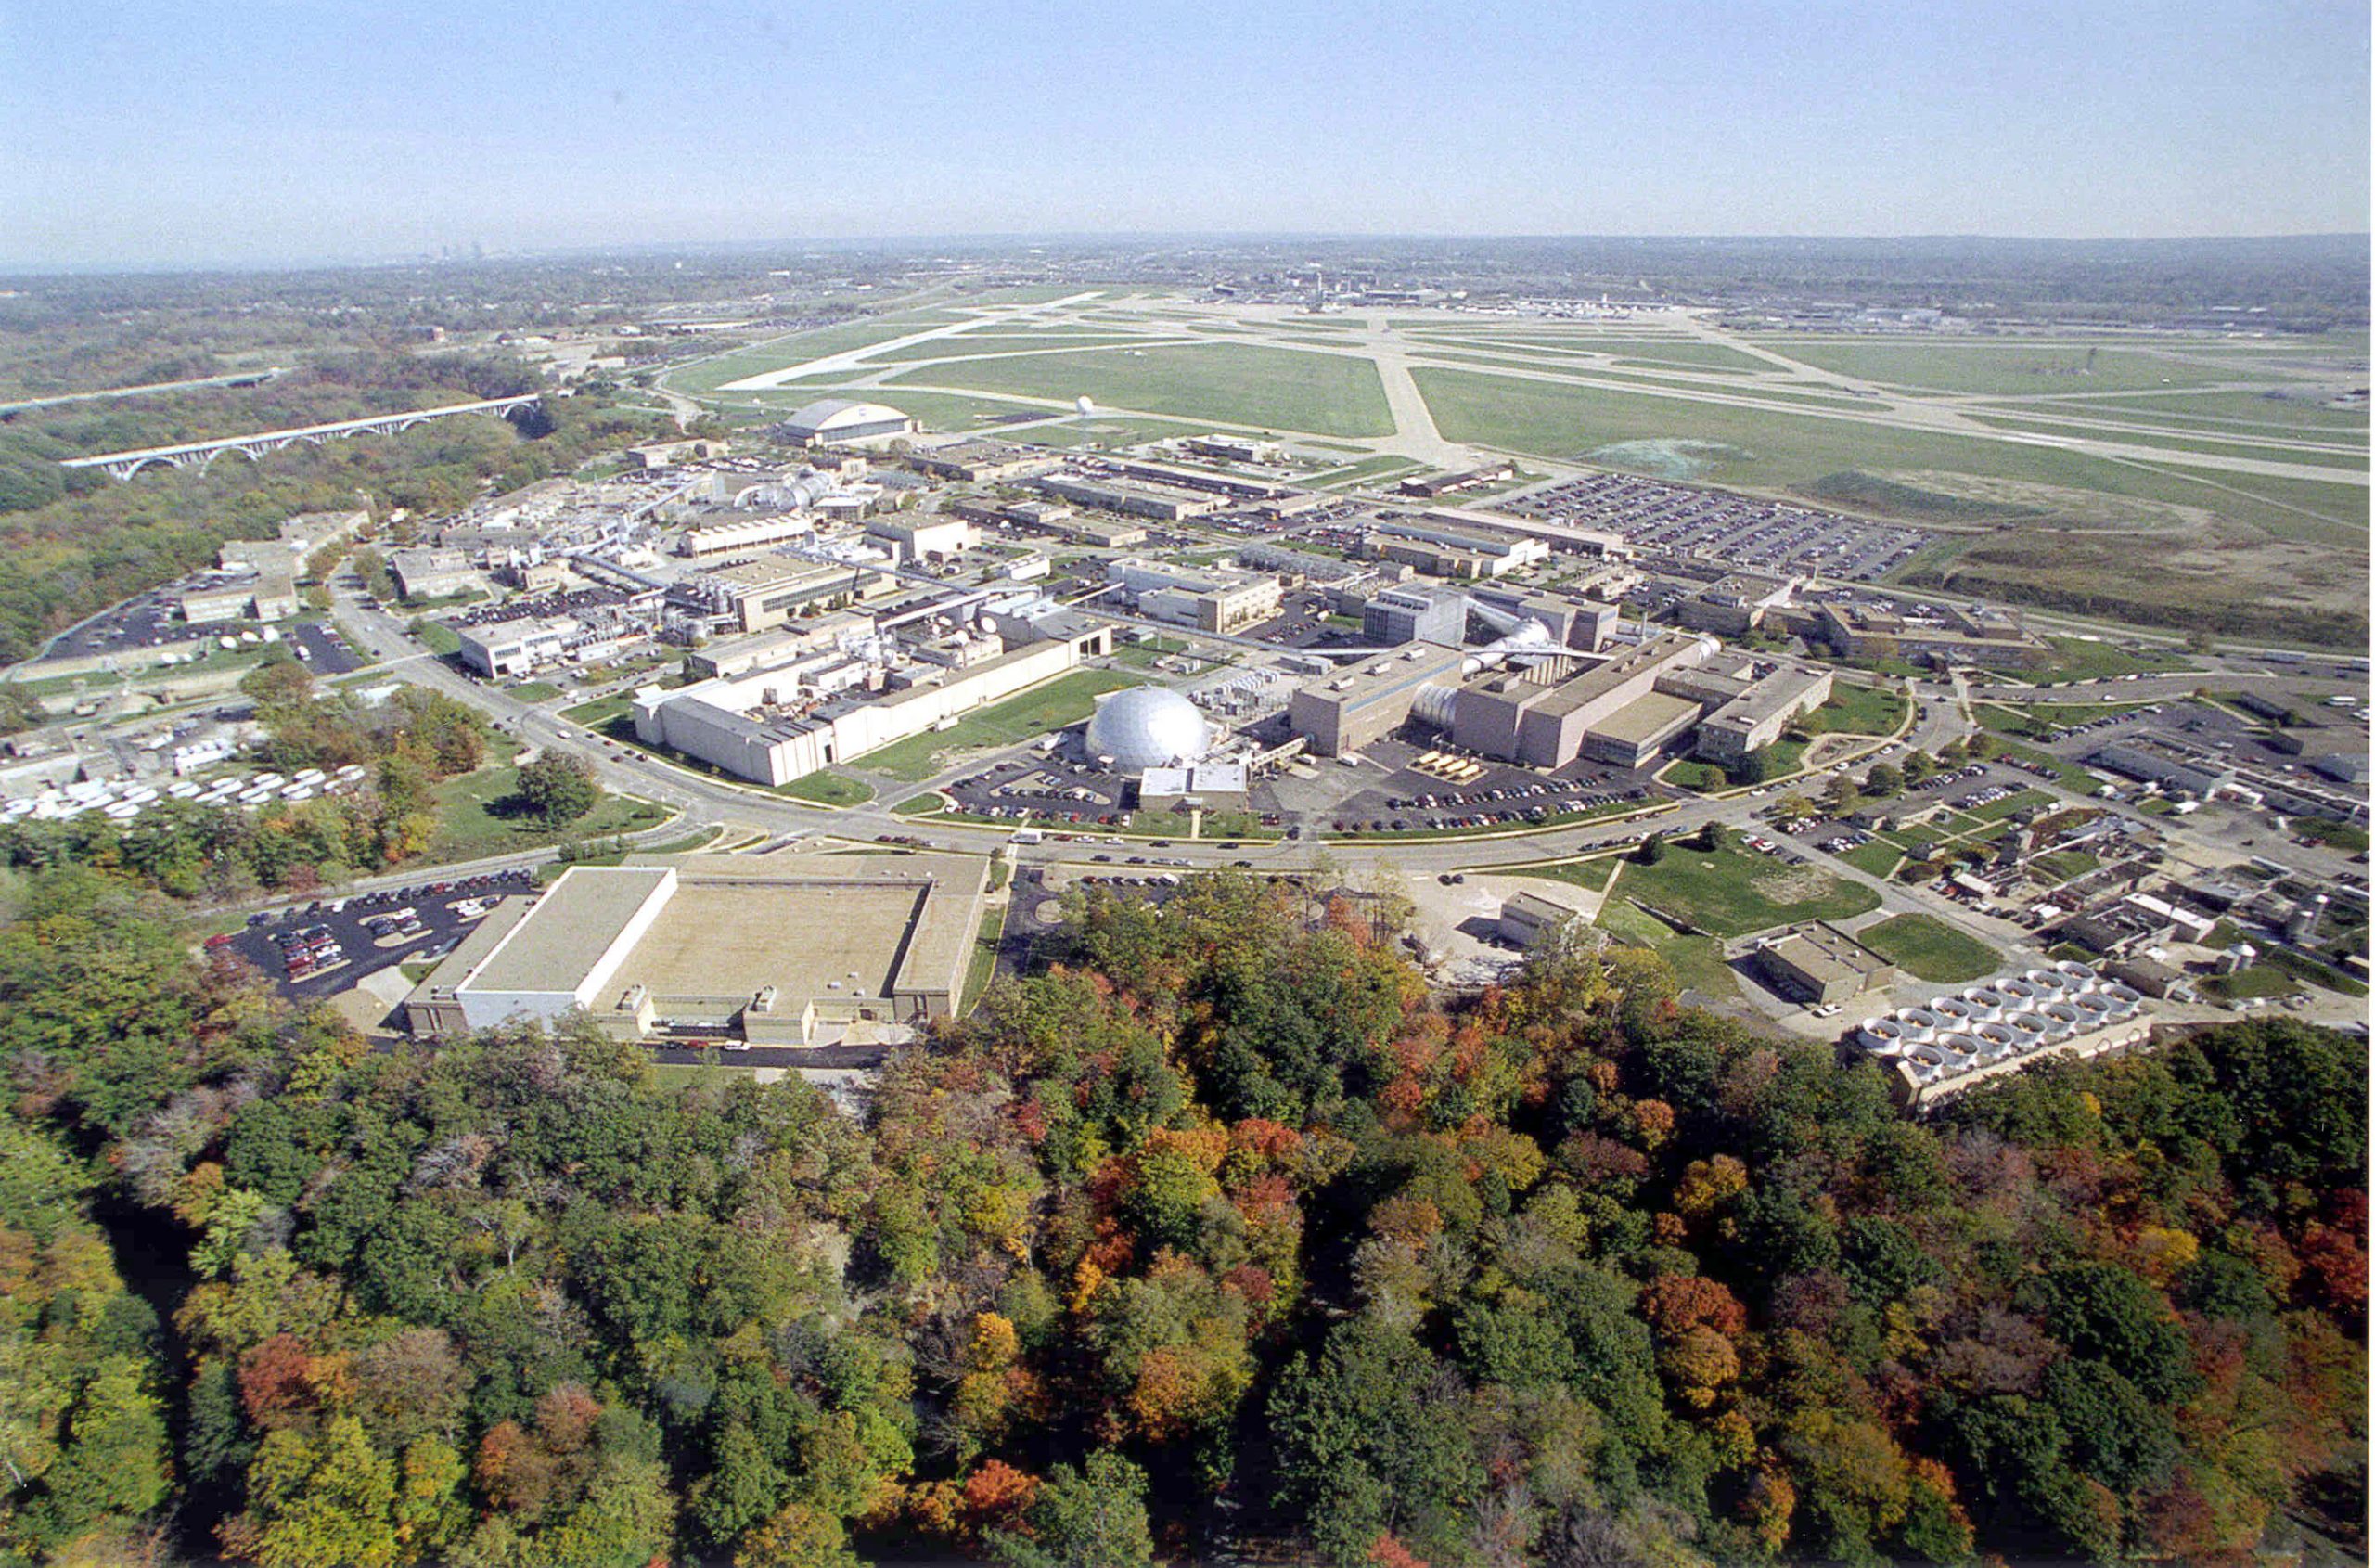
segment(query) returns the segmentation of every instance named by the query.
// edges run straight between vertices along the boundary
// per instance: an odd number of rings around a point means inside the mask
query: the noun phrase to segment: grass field
[[[1414,460],[1382,454],[1308,476],[1305,482],[1315,487],[1327,488],[1345,487],[1406,474],[1424,467]]]
[[[2132,653],[2110,642],[2071,637],[2049,637],[2046,639],[2056,652],[2050,664],[2017,674],[2022,678],[2042,686],[2099,680],[2127,674],[2180,671],[2190,668],[2190,662],[2179,652],[2153,650]]]
[[[1132,351],[1038,355],[909,372],[918,384],[1058,399],[1085,395],[1114,408],[1323,435],[1380,436],[1393,433],[1393,422],[1376,368],[1363,359],[1248,345],[1202,344]],[[886,391],[893,394],[909,380],[903,375]]]
[[[859,768],[911,782],[919,782],[938,771],[943,757],[970,750],[1008,745],[1052,732],[1085,718],[1093,711],[1095,696],[1141,683],[1119,672],[1086,669],[1072,672],[1050,682],[966,716],[949,729],[911,737],[852,761]]]
[[[1508,874],[1560,881],[1596,892],[1605,890],[1616,873],[1619,864],[1612,856],[1594,859],[1518,868]]]
[[[1860,930],[1855,938],[1917,979],[1939,983],[1957,984],[1977,980],[1997,971],[2004,962],[2003,955],[1988,945],[1954,929],[1930,916],[1917,913],[1894,916]]]
[[[630,713],[633,705],[626,697],[610,696],[559,710],[558,717],[589,728],[597,728]]]
[[[1738,978],[1724,958],[1722,943],[1713,937],[1680,935],[1636,908],[1612,897],[1604,906],[1597,924],[1625,942],[1650,949],[1671,965],[1682,985],[1720,1000],[1739,996]]]
[[[1983,344],[1940,343],[1844,343],[1786,339],[1758,339],[1757,343],[1801,364],[1863,380],[1918,391],[2009,395],[2155,390],[2213,384],[2236,379],[2233,374],[2157,354],[2096,345],[2022,341]]]
[[[776,792],[790,798],[832,806],[851,806],[864,803],[873,798],[873,790],[862,781],[828,770],[811,774],[777,787]]]
[[[1907,699],[1901,691],[1866,687],[1841,682],[1835,685],[1831,699],[1800,722],[1808,732],[1879,736],[1892,734],[1907,715]]]
[[[562,695],[561,688],[545,682],[529,681],[508,688],[507,694],[519,701],[532,703],[542,703]]]
[[[460,651],[461,640],[457,633],[443,623],[432,621],[420,621],[413,629],[414,635],[419,642],[432,653],[441,656],[450,656]]]
[[[507,803],[517,794],[518,770],[508,765],[486,767],[436,786],[436,826],[426,857],[437,861],[475,858],[572,840],[599,838],[649,828],[666,819],[668,812],[658,804],[609,795],[585,816],[556,829],[533,819],[512,814]]]
[[[1727,848],[1711,854],[1672,845],[1657,866],[1628,863],[1618,890],[1718,936],[1729,939],[1787,923],[1847,918],[1879,906],[1878,893],[1811,868],[1789,867],[1755,853]]]
[[[1896,846],[1876,837],[1868,842],[1848,851],[1839,856],[1841,860],[1872,876],[1884,878],[1893,872],[1902,856]]]

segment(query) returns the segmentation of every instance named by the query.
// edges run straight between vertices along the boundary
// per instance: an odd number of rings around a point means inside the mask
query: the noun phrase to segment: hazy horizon
[[[1172,237],[2176,239],[2354,236],[2368,230],[2369,12],[2233,0],[2187,6],[1680,4],[1644,15],[1590,16],[1521,6],[1415,6],[1380,20],[1342,6],[1081,6],[1021,26],[931,5],[885,4],[835,17],[830,29],[764,4],[585,5],[554,29],[537,12],[398,13],[332,0],[207,6],[37,7],[0,0],[0,199],[14,215],[0,266],[17,272],[382,263],[474,247],[507,253]]]

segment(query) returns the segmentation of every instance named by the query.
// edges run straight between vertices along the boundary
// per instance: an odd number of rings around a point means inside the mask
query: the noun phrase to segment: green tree
[[[1032,1536],[1008,1531],[994,1534],[989,1542],[994,1559],[1013,1568],[1149,1568],[1154,1560],[1145,1497],[1148,1478],[1139,1467],[1110,1448],[1091,1453],[1084,1466],[1056,1465],[1029,1512]]]
[[[519,767],[517,795],[527,810],[548,825],[558,826],[585,816],[598,804],[604,793],[590,763],[580,754],[549,749],[544,754]]]

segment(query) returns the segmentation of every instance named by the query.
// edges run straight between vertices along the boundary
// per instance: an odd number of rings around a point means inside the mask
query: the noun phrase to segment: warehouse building
[[[691,855],[610,868],[571,867],[539,900],[506,900],[405,999],[406,1024],[415,1037],[437,1037],[522,1021],[551,1023],[581,1009],[615,1039],[804,1047],[815,1043],[820,1029],[868,1020],[916,1021],[954,1013],[982,914],[987,860],[943,854],[764,856]]]
[[[1728,636],[1743,636],[1761,626],[1768,611],[1788,606],[1804,580],[1797,576],[1740,572],[1726,575],[1695,594],[1682,599],[1675,607],[1676,620],[1686,628],[1711,632]]]
[[[1033,481],[1038,489],[1067,501],[1111,512],[1165,521],[1177,521],[1215,511],[1226,503],[1223,497],[1180,490],[1157,489],[1150,486],[1085,479],[1056,473]]]
[[[1578,907],[1546,893],[1528,891],[1511,896],[1501,904],[1497,922],[1497,933],[1505,942],[1531,950],[1547,936],[1556,935],[1585,918]]]
[[[1706,675],[1702,670],[1671,678],[1661,689],[1699,697],[1709,709],[1701,724],[1695,748],[1696,755],[1720,765],[1735,763],[1775,743],[1791,722],[1821,706],[1832,694],[1834,676],[1829,670],[1786,662],[1771,665],[1757,664],[1744,674],[1707,678],[1701,689],[1690,690],[1683,683]]]
[[[915,434],[918,421],[898,410],[879,404],[826,398],[804,405],[770,431],[782,441],[801,446],[828,446],[880,443]]]
[[[674,554],[691,559],[759,552],[790,541],[809,537],[815,531],[815,519],[803,513],[790,512],[691,528],[677,535],[673,546]]]
[[[1829,1004],[1895,983],[1898,972],[1887,959],[1854,940],[1852,936],[1827,922],[1817,922],[1757,943],[1752,959],[1765,979],[1782,994],[1807,1004]]]

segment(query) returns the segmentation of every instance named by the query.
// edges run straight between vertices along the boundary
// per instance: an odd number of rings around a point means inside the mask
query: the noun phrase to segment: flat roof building
[[[1575,661],[1572,655],[1526,670],[1494,674],[1462,687],[1452,709],[1451,734],[1456,744],[1481,754],[1539,768],[1561,767],[1580,755],[1585,735],[1653,690],[1659,678],[1672,670],[1701,662],[1717,649],[1711,637],[1670,631],[1613,654],[1580,673],[1568,675]]]
[[[1283,600],[1283,589],[1276,575],[1180,566],[1140,557],[1108,561],[1107,576],[1136,598],[1140,612],[1151,619],[1226,634],[1277,615]]]
[[[1858,943],[1850,935],[1827,922],[1817,922],[1760,942],[1753,950],[1753,959],[1765,979],[1782,993],[1804,1003],[1826,1004],[1842,1001],[1861,993],[1894,983],[1898,973],[1887,959]]]
[[[726,1039],[784,1047],[814,1044],[820,1025],[948,1016],[957,1006],[986,892],[987,860],[971,855],[658,856],[616,868],[571,867],[539,900],[507,899],[405,998],[407,1027],[420,1038],[530,1020],[550,1023],[580,1009],[620,1040]]]
[[[1456,590],[1410,586],[1386,589],[1367,600],[1361,614],[1364,640],[1380,646],[1394,646],[1416,641],[1457,647],[1464,638],[1468,610],[1468,598]]]
[[[1290,700],[1289,720],[1293,732],[1307,739],[1316,753],[1333,757],[1357,751],[1400,727],[1407,719],[1421,689],[1432,684],[1448,684],[1458,680],[1464,657],[1459,649],[1419,642],[1350,669],[1337,671],[1305,684]]]
[[[1559,932],[1585,919],[1578,907],[1543,893],[1523,891],[1503,901],[1497,919],[1497,932],[1503,940],[1530,950],[1547,935]]]
[[[579,622],[564,617],[542,620],[528,619],[455,628],[459,642],[458,658],[474,672],[493,679],[529,673],[544,664],[564,659],[581,628]]]

